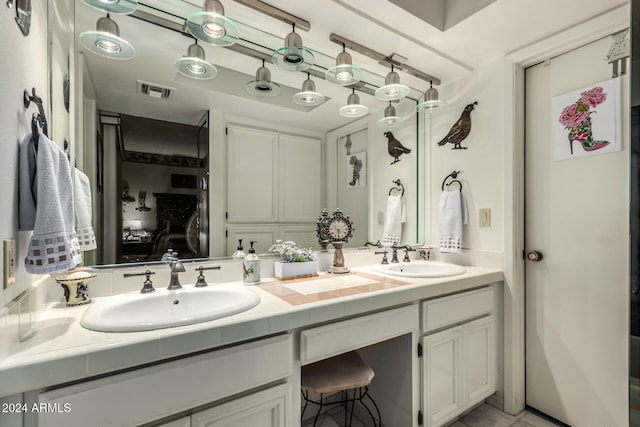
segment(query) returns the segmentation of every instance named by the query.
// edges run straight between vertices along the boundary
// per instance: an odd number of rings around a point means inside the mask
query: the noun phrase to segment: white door
[[[627,76],[623,77],[619,113],[622,117],[622,151],[555,161],[552,154],[553,135],[552,128],[558,118],[552,116],[551,105],[553,97],[611,79],[611,66],[603,59],[612,43],[612,38],[605,38],[526,70],[525,227],[526,251],[539,250],[544,257],[538,262],[526,261],[526,404],[574,427],[628,426],[628,334],[629,230],[629,169]],[[574,141],[573,151],[581,154],[584,149],[580,141]],[[569,147],[568,138],[561,142]],[[594,138],[599,139],[594,126]]]

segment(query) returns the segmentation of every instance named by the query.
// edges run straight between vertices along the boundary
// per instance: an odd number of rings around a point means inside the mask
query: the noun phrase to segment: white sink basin
[[[432,278],[447,277],[466,273],[466,268],[456,265],[442,262],[432,261],[413,261],[408,263],[377,264],[371,267],[375,271],[391,275],[403,277],[426,278]]]
[[[138,292],[133,292],[97,299],[89,306],[81,319],[80,324],[87,329],[104,332],[126,332],[143,331],[187,325],[218,319],[245,311],[255,306],[260,302],[260,298],[255,292],[248,288],[219,285],[212,285],[202,288],[196,288],[192,286],[186,286],[182,289],[168,291],[166,288],[157,288],[155,293],[147,294],[142,294]]]

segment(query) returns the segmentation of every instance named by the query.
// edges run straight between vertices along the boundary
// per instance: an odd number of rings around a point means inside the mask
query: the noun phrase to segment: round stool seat
[[[358,352],[353,351],[327,359],[308,365],[302,367],[301,389],[319,393],[333,393],[368,386],[375,375],[374,371],[367,365]]]

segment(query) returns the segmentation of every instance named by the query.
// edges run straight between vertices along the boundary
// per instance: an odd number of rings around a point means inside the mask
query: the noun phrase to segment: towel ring
[[[397,179],[393,181],[392,182],[396,185],[390,189],[388,195],[392,195],[391,194],[394,190],[402,192],[401,193],[401,197],[405,196],[404,195],[404,187],[400,180],[401,179]]]
[[[442,186],[442,191],[446,190],[445,189],[445,185],[448,187],[454,183],[457,183],[459,186],[459,190],[461,193],[462,189],[462,182],[457,179],[456,179],[460,171],[456,171],[454,170],[451,174],[447,175],[443,181]],[[447,183],[448,178],[452,178],[452,180],[451,181]]]

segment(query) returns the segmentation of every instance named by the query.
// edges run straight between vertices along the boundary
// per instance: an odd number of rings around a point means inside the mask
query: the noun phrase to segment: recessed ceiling
[[[390,0],[391,2],[415,16],[426,23],[437,28],[442,31],[444,31],[450,28],[484,8],[497,0],[395,0]]]

